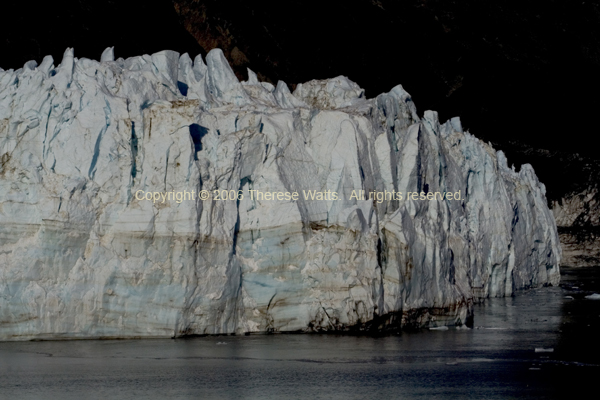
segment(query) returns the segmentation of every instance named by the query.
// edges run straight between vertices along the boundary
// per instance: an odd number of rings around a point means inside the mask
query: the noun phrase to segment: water
[[[172,340],[13,342],[0,343],[0,398],[13,399],[370,399],[552,398],[587,397],[588,390],[595,390],[600,370],[600,300],[588,300],[583,297],[593,292],[600,293],[600,269],[565,269],[561,286],[532,290],[507,299],[491,299],[475,307],[475,329],[415,332],[377,338],[328,335],[293,335],[227,336]],[[535,352],[536,349],[553,349],[553,352]]]

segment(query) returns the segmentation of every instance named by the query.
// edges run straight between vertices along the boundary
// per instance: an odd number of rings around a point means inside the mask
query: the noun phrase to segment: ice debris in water
[[[554,349],[552,348],[535,348],[535,353],[549,353],[554,352]]]

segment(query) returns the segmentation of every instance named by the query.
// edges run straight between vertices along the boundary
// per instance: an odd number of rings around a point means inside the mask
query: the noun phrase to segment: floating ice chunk
[[[552,348],[535,348],[535,353],[550,353],[554,352],[554,349]]]
[[[586,296],[585,297],[586,299],[595,300],[600,300],[600,294],[596,293],[594,293],[594,294]]]
[[[461,359],[456,359],[456,363],[475,363],[488,362],[492,362],[496,361],[494,359],[482,358],[463,358]]]
[[[441,326],[437,327],[430,327],[429,330],[447,330],[449,329],[448,326]]]
[[[571,300],[575,298],[572,296],[566,296],[563,298]]]

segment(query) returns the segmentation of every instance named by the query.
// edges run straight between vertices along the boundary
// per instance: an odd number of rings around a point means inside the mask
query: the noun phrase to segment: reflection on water
[[[585,300],[585,295],[600,291],[600,268],[580,270],[564,269],[561,286],[532,290],[507,299],[491,299],[475,307],[475,328],[424,331],[377,338],[327,335],[301,335],[227,336],[174,340],[33,342],[0,342],[0,398],[29,399],[137,398],[160,399],[269,399],[308,398],[312,399],[467,398],[558,398],[582,396],[592,387],[600,371],[600,300]]]

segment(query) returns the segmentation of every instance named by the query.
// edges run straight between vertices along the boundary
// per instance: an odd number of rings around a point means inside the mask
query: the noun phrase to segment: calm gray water
[[[347,399],[451,399],[564,398],[588,397],[587,390],[596,388],[600,375],[600,300],[586,300],[584,295],[600,291],[600,268],[590,269],[564,269],[561,287],[542,288],[522,293],[513,298],[489,300],[475,308],[475,329],[415,332],[383,337],[367,337],[324,335],[291,335],[227,336],[172,340],[17,342],[0,342],[0,399]],[[536,348],[553,348],[554,352],[535,352]]]

